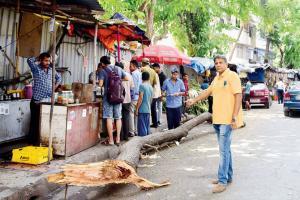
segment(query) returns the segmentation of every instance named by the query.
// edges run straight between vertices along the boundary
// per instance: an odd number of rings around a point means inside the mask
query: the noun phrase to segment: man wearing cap
[[[165,79],[162,89],[165,93],[166,97],[166,105],[167,117],[168,129],[173,129],[177,128],[180,124],[181,118],[182,102],[182,98],[185,94],[185,88],[184,84],[182,80],[178,78],[179,74],[179,70],[175,67],[171,69],[172,77],[166,80]]]
[[[219,160],[218,179],[213,181],[211,182],[214,184],[213,193],[218,193],[223,192],[226,188],[228,184],[232,182],[233,175],[233,171],[231,151],[231,137],[232,129],[234,129],[242,126],[243,124],[241,107],[242,99],[242,93],[241,82],[237,73],[231,71],[228,67],[227,61],[226,57],[222,56],[216,56],[214,59],[215,65],[218,75],[214,79],[209,88],[202,93],[196,98],[187,100],[186,102],[187,108],[194,104],[209,97],[211,94],[213,97],[213,111],[212,115],[213,119],[213,124],[217,137],[219,146],[220,162]]]
[[[150,76],[150,83],[153,88],[156,83],[157,85],[157,82],[159,82],[157,75],[156,77],[156,73],[150,66],[150,62],[148,58],[144,58],[143,57],[142,62],[141,72],[148,72]]]

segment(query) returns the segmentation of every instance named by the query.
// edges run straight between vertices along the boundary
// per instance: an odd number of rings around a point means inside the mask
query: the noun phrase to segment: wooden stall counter
[[[97,144],[99,140],[98,135],[102,127],[102,107],[101,102],[96,102],[94,103],[86,103],[63,105],[54,105],[53,113],[52,126],[52,131],[53,149],[55,155],[66,156],[70,156]],[[40,122],[40,138],[42,145],[48,145],[49,139],[49,127],[50,107],[52,106],[47,103],[41,103]]]

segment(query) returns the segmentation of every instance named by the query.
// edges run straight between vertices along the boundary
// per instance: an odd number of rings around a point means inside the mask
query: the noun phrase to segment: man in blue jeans
[[[194,99],[190,99],[186,101],[186,105],[189,107],[199,101],[203,100],[207,98],[211,95],[213,96],[213,113],[212,113],[214,128],[216,132],[219,146],[220,157],[218,173],[218,179],[213,181],[214,187],[212,193],[219,193],[225,191],[228,184],[232,182],[233,171],[232,164],[231,147],[230,149],[231,141],[231,136],[232,130],[242,126],[243,124],[241,107],[242,99],[242,91],[240,79],[236,73],[229,70],[226,57],[222,56],[216,56],[214,59],[215,64],[218,75],[214,79],[212,83],[207,90],[206,90]]]
[[[166,80],[165,79],[163,86],[162,85],[162,89],[166,94],[166,109],[168,128],[169,130],[177,128],[180,124],[181,119],[182,103],[182,98],[185,94],[185,88],[184,84],[182,80],[178,78],[179,74],[179,70],[175,67],[171,69],[172,77]]]

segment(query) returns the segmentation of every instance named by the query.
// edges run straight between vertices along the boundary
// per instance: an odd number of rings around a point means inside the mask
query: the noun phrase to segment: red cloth
[[[185,88],[186,92],[185,90],[185,96],[188,96],[189,87],[188,82],[188,80],[183,80],[183,81]]]
[[[111,52],[113,52],[115,48],[114,44],[117,40],[118,34],[119,32],[119,37],[120,41],[142,41],[144,44],[149,45],[151,41],[145,40],[145,36],[140,35],[135,32],[134,27],[126,26],[119,25],[119,29],[117,25],[112,25],[105,28],[99,28],[97,34],[98,39],[101,41],[105,48],[109,50]],[[94,37],[95,33],[95,29],[85,29],[85,32]]]

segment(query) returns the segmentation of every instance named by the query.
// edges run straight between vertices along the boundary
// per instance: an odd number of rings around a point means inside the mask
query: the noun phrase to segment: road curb
[[[49,174],[54,173],[58,171],[58,169],[54,170],[50,170],[46,173],[40,175],[40,178],[32,183],[30,183],[24,187],[20,188],[9,188],[5,190],[0,192],[0,200],[22,200],[41,197],[46,197],[55,191],[59,191],[65,187],[60,185],[59,185],[48,182],[46,177],[48,173]],[[66,159],[65,162],[60,161],[59,166],[69,163],[80,163],[99,162],[108,159],[113,159],[117,157],[120,149],[118,147],[104,146],[100,144],[97,145]],[[181,142],[186,142],[200,138],[209,134],[213,133],[213,129],[212,129],[211,125],[205,124],[200,124],[189,132],[188,137],[182,138]],[[55,161],[51,163],[57,166],[57,165]]]

